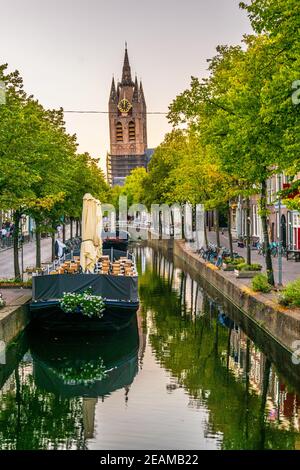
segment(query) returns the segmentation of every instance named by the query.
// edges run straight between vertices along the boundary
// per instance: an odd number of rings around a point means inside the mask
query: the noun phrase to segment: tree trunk
[[[212,211],[208,211],[207,214],[207,222],[208,230],[210,233],[212,226],[212,222],[211,224],[212,220],[211,222]]]
[[[261,216],[263,235],[263,239],[265,250],[265,258],[267,274],[269,283],[274,286],[274,275],[272,263],[271,251],[270,247],[268,230],[267,219],[267,187],[266,180],[263,180],[261,187]]]
[[[251,262],[251,232],[251,228],[250,209],[250,199],[251,198],[247,197],[246,202],[246,247],[247,259],[246,261],[250,266]]]
[[[37,268],[41,268],[41,236],[39,224],[36,221],[36,266]]]
[[[52,232],[51,237],[51,256],[53,262],[55,259],[55,232]]]
[[[79,222],[77,218],[76,220],[76,237],[80,236],[79,235]]]
[[[73,236],[73,218],[70,218],[70,237],[72,240]]]
[[[231,223],[231,212],[230,201],[228,204],[228,234],[229,242],[230,258],[233,259],[233,242],[232,238]]]
[[[215,209],[215,223],[216,239],[217,247],[219,248],[221,246],[220,241],[220,235],[219,218],[219,210],[217,209]]]
[[[13,244],[14,260],[14,274],[16,279],[20,279],[21,277],[19,261],[19,241],[20,221],[21,215],[19,211],[15,211],[13,216],[14,220]]]

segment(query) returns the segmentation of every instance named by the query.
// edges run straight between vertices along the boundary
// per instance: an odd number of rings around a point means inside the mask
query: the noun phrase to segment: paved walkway
[[[300,278],[300,262],[296,262],[292,260],[288,261],[283,256],[282,261],[282,276],[284,285],[293,280]],[[257,250],[251,250],[252,263],[260,263],[263,267],[263,270],[265,270],[265,259],[263,255],[258,254]],[[276,284],[278,281],[278,257],[272,257],[275,280]],[[224,235],[220,234],[220,241],[222,246],[229,247],[228,235],[225,231]],[[242,255],[246,260],[246,248],[237,248],[237,242],[234,242],[233,246],[235,251]],[[211,243],[216,243],[216,236],[215,232],[208,232],[208,238]]]
[[[5,279],[14,278],[13,250],[11,249],[0,252],[0,279]],[[24,270],[30,266],[35,266],[36,260],[36,248],[35,241],[32,241],[23,245],[23,260]],[[51,256],[52,252],[51,243],[51,238],[50,237],[41,240],[41,251],[42,263],[51,262]],[[22,265],[21,254],[21,250],[19,250],[20,270]],[[69,229],[67,226],[66,233],[66,237],[69,238]]]
[[[18,306],[23,304],[24,302],[24,297],[29,296],[31,296],[31,289],[10,288],[2,289],[0,287],[0,292],[2,293],[3,297],[6,302],[6,305],[11,307],[14,306]]]

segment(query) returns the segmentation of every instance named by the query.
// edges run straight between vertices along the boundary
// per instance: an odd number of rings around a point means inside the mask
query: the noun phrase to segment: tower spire
[[[116,89],[114,77],[113,75],[112,81],[110,95],[110,100],[113,101],[116,99]]]
[[[134,102],[138,102],[139,100],[139,87],[138,83],[137,76],[135,76],[135,81],[133,94],[132,101]]]
[[[134,84],[131,77],[131,70],[129,62],[127,47],[127,42],[125,42],[125,51],[123,67],[122,74],[122,78],[121,85],[124,86],[133,86]]]
[[[142,80],[140,80],[140,98],[143,104],[146,106],[146,103],[143,89]]]

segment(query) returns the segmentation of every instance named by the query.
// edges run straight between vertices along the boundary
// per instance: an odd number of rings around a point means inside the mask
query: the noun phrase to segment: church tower
[[[113,77],[112,81],[108,105],[109,111],[110,145],[110,152],[107,157],[107,173],[108,181],[111,186],[119,185],[123,185],[126,177],[130,174],[133,169],[139,167],[146,167],[147,157],[146,158],[147,141],[146,103],[143,90],[142,83],[139,84],[137,78],[133,82],[131,73],[131,69],[128,56],[127,46],[126,44],[122,75],[122,80],[116,84]]]

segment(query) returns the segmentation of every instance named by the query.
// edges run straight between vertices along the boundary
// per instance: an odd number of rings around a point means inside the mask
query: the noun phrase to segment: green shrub
[[[271,291],[272,287],[269,283],[268,280],[267,276],[263,274],[257,274],[252,280],[252,289],[256,292],[260,292],[267,293]]]
[[[31,287],[32,285],[32,280],[30,279],[27,281],[23,281],[20,279],[0,279],[0,286],[5,287],[11,286],[22,287]]]
[[[30,279],[26,281],[22,281],[21,279],[0,279],[0,286],[7,286],[26,287],[31,287],[32,285],[32,280]]]
[[[237,265],[236,269],[240,271],[260,271],[262,268],[263,267],[259,264],[250,264],[250,265],[246,263],[241,263]]]
[[[226,257],[224,260],[224,264],[225,262],[226,264],[235,266],[237,265],[245,262],[245,259],[242,257],[240,257],[232,259],[230,257]]]
[[[280,300],[279,300],[282,305],[300,307],[300,279],[296,279],[298,280],[288,283],[287,285],[283,290],[280,297]]]

